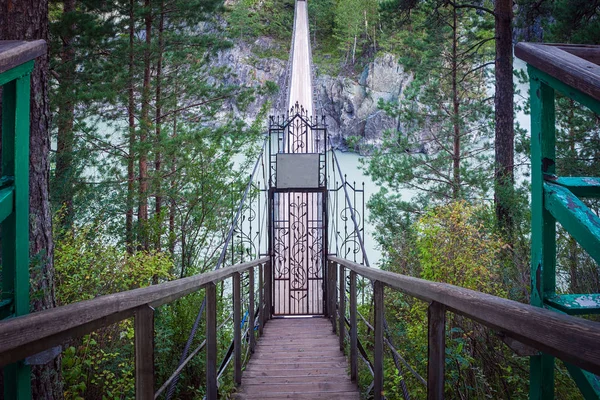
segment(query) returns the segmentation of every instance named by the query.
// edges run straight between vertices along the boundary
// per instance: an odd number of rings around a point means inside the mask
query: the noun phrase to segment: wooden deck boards
[[[347,363],[343,354],[339,349],[338,337],[333,333],[330,322],[324,318],[286,318],[270,320],[265,326],[264,334],[258,342],[255,351],[242,375],[242,384],[233,398],[238,399],[360,399],[358,386],[349,380]]]

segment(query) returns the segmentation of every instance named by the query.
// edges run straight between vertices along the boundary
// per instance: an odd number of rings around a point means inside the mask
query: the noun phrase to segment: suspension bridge
[[[346,180],[327,137],[327,125],[314,98],[310,40],[306,0],[296,2],[293,39],[280,109],[269,118],[269,130],[240,203],[234,210],[231,225],[215,268],[207,273],[29,314],[28,195],[29,78],[35,59],[46,52],[45,42],[0,42],[0,84],[3,88],[2,131],[2,177],[0,189],[0,220],[2,224],[2,296],[0,307],[0,364],[4,369],[4,399],[30,399],[30,365],[47,363],[59,354],[65,342],[133,316],[134,324],[136,399],[175,398],[180,374],[194,357],[205,357],[205,397],[211,400],[219,398],[219,382],[224,374],[232,374],[237,387],[235,398],[360,399],[361,393],[356,382],[360,363],[373,378],[362,396],[385,399],[384,382],[390,378],[399,383],[403,398],[409,399],[411,390],[402,377],[411,373],[426,390],[428,399],[444,399],[446,355],[446,314],[452,313],[471,319],[498,333],[517,354],[530,358],[530,396],[533,400],[554,398],[554,362],[563,361],[585,398],[599,399],[600,349],[600,324],[579,316],[600,313],[600,294],[558,294],[556,279],[556,223],[560,223],[596,261],[600,262],[600,220],[579,198],[600,198],[600,179],[589,177],[559,177],[555,175],[555,96],[557,91],[600,114],[600,47],[594,46],[552,45],[520,43],[515,54],[527,63],[531,83],[532,231],[531,304],[524,304],[447,284],[427,281],[370,267],[363,241],[364,190]],[[165,382],[156,382],[154,367],[154,350],[161,345],[154,335],[154,309],[201,289],[205,296],[176,369]],[[394,347],[385,318],[384,292],[395,290],[427,303],[428,335],[427,374],[422,377],[402,356],[402,349]],[[225,284],[232,299],[232,310],[218,309],[217,287]],[[234,336],[223,358],[218,358],[219,332],[229,328]],[[373,303],[373,324],[358,312],[358,302]],[[384,357],[393,359],[396,376],[384,376]],[[359,337],[358,324],[366,324],[371,337]]]

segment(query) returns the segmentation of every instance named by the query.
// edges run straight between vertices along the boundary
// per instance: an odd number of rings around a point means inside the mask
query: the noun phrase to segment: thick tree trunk
[[[128,165],[127,169],[128,183],[127,187],[125,237],[126,246],[128,253],[132,254],[134,249],[133,242],[134,187],[135,179],[134,163],[135,157],[135,128],[136,130],[134,109],[135,105],[134,80],[134,65],[135,57],[134,50],[135,28],[134,0],[130,0],[129,5],[129,41],[128,80],[128,122],[129,144]]]
[[[161,86],[163,54],[164,50],[164,39],[163,35],[164,25],[164,0],[160,1],[160,15],[158,31],[158,54],[156,78],[156,133],[157,149],[155,153],[155,169],[156,181],[155,210],[156,226],[160,226],[162,218],[162,179],[161,175],[162,161],[162,154],[159,147],[162,145],[161,129],[162,97]],[[156,239],[155,246],[157,251],[161,251],[161,234],[159,229],[156,235]]]
[[[452,27],[453,31],[452,44],[452,84],[453,118],[453,181],[452,196],[456,201],[460,196],[460,187],[461,183],[460,170],[461,151],[460,134],[460,114],[460,105],[458,93],[458,78],[457,80],[458,58],[457,50],[458,42],[458,25],[456,8],[453,7],[453,23]]]
[[[57,146],[55,176],[56,204],[62,208],[59,221],[62,226],[69,227],[73,218],[73,203],[74,177],[73,154],[74,134],[73,130],[74,122],[74,104],[75,52],[73,46],[73,40],[76,28],[74,24],[66,29],[64,34],[61,38],[63,43],[60,55],[62,64],[58,92],[58,98],[59,104],[57,117]],[[63,4],[63,14],[74,13],[76,0],[65,0]]]
[[[148,250],[149,246],[148,233],[148,153],[146,145],[151,124],[149,120],[149,107],[150,95],[151,49],[152,19],[151,0],[145,0],[145,37],[144,60],[144,71],[142,91],[141,118],[141,122],[139,138],[140,149],[139,166],[139,186],[138,227],[139,243],[142,249]]]
[[[49,198],[49,180],[50,166],[48,157],[50,148],[48,86],[49,66],[49,55],[36,58],[34,71],[31,76],[30,181],[30,256],[32,261],[31,272],[31,308],[33,312],[55,307],[54,267],[53,262],[54,247],[52,233],[52,222]],[[0,40],[30,40],[41,39],[48,40],[48,0],[24,0],[18,1],[0,0]],[[33,398],[38,399],[62,399],[61,359],[57,357],[45,365],[31,367],[34,377],[31,381]]]
[[[513,81],[512,30],[511,26],[513,15],[513,0],[495,0],[495,31],[496,35],[495,84],[495,181],[496,187],[495,198],[496,214],[500,228],[510,237],[513,230],[513,218],[510,206],[512,199],[514,183],[514,133],[513,101],[514,94]]]

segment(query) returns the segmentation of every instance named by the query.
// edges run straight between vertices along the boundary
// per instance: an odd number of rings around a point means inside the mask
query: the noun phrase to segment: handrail
[[[151,286],[103,296],[93,299],[46,310],[0,322],[0,367],[20,360],[62,343],[69,338],[83,335],[97,329],[131,317],[141,308],[146,306],[155,307],[171,302],[211,284],[217,283],[236,274],[269,262],[269,257],[264,257],[256,260],[173,281]]]
[[[364,277],[381,283],[424,301],[438,304],[455,313],[468,317],[536,349],[545,352],[596,374],[600,374],[600,323],[570,316],[510,300],[444,283],[434,282],[408,276],[366,267],[338,257],[330,257],[330,260]]]

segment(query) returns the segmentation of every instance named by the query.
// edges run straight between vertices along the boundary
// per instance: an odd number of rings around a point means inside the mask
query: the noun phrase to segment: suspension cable
[[[214,270],[220,269],[226,255],[227,249],[231,240],[239,218],[242,212],[243,207],[253,182],[254,176],[258,168],[260,162],[265,152],[268,141],[268,135],[265,135],[261,151],[254,165],[253,171],[250,177],[242,198],[238,207],[236,214],[229,230],[217,263]],[[178,364],[178,369],[184,364],[196,333],[206,305],[206,298],[204,297],[183,351]],[[166,395],[166,400],[170,400],[171,396],[174,394],[175,388],[178,382],[180,374],[177,374],[172,380]]]

